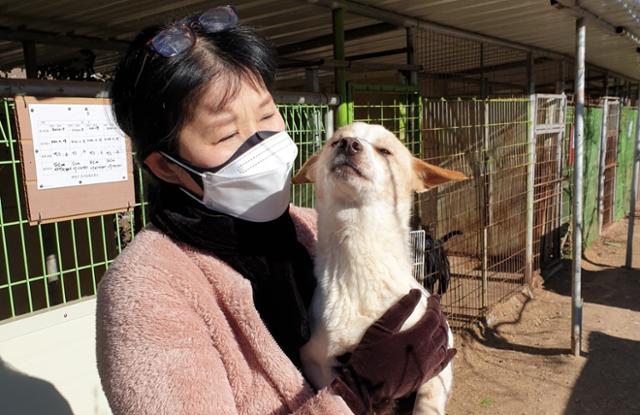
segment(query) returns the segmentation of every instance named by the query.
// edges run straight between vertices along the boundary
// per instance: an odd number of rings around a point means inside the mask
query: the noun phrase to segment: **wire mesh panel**
[[[566,127],[565,114],[566,100],[564,95],[548,95],[536,94],[535,120],[536,160],[534,172],[534,194],[533,251],[533,270],[544,269],[560,260],[562,231],[561,227],[562,189],[562,154],[564,133]]]
[[[410,232],[410,247],[412,266],[412,274],[414,278],[423,283],[425,272],[425,230],[414,230]]]
[[[448,291],[442,299],[450,324],[455,328],[464,327],[483,314],[483,287],[481,275],[483,252],[483,228],[485,199],[484,176],[485,171],[483,138],[484,130],[484,102],[479,100],[461,100],[424,100],[424,150],[426,162],[463,172],[470,178],[463,182],[444,185],[430,190],[420,195],[419,208],[420,219],[429,236],[433,240],[441,241],[450,265],[451,280]]]
[[[396,135],[409,149],[414,155],[421,156],[421,135],[420,131],[421,115],[421,103],[417,88],[404,85],[385,85],[349,84],[349,98],[352,108],[350,121],[359,121],[382,125]]]
[[[285,122],[285,128],[298,146],[298,156],[295,162],[293,174],[297,172],[308,158],[322,147],[326,139],[325,117],[330,108],[325,105],[291,104],[279,104],[278,108]],[[291,196],[291,201],[294,205],[304,207],[315,207],[314,191],[311,184],[293,185]]]
[[[26,217],[22,172],[13,113],[14,105],[12,100],[1,100],[0,105],[0,320],[36,311],[89,296],[95,295],[98,282],[115,257],[134,239],[136,234],[148,221],[148,210],[142,169],[135,168],[136,205],[130,212],[30,226]],[[295,170],[325,141],[324,117],[330,109],[327,105],[278,105],[290,134],[299,147],[299,156],[296,162]],[[303,206],[313,206],[312,190],[305,185],[292,187],[292,203]]]
[[[488,167],[486,176],[486,189],[487,216],[485,223],[487,242],[485,250],[487,270],[487,293],[486,306],[490,307],[498,303],[518,289],[525,283],[524,274],[524,265],[526,226],[526,209],[528,151],[529,107],[531,101],[527,98],[513,98],[509,99],[492,99],[487,101],[488,113],[485,137],[485,148]]]
[[[470,180],[444,185],[423,194],[420,199],[420,217],[427,234],[443,243],[450,263],[451,285],[443,300],[453,326],[458,328],[467,326],[483,315],[484,311],[510,294],[524,283],[524,248],[526,209],[528,98],[482,100],[468,99],[444,100],[425,100],[423,126],[425,159],[431,163],[464,172]]]
[[[522,51],[500,46],[484,44],[474,40],[467,39],[423,29],[418,29],[416,39],[416,63],[422,66],[422,70],[420,74],[420,85],[423,96],[439,97],[444,96],[475,96],[479,97],[488,96],[522,94],[527,86],[527,55]]]
[[[604,164],[604,182],[602,212],[602,225],[604,226],[614,221],[615,184],[617,164],[618,140],[620,113],[620,103],[619,99],[605,98],[605,104],[607,107],[607,113],[605,137],[605,148],[601,151],[605,151]]]
[[[2,100],[0,104],[0,216],[0,320],[35,311],[95,294],[98,281],[113,259],[135,236],[135,229],[146,224],[147,217],[144,196],[141,170],[136,170],[135,178],[137,203],[131,211],[121,214],[112,214],[48,224],[29,225],[26,215],[26,207],[23,191],[23,179],[13,114],[14,101]]]

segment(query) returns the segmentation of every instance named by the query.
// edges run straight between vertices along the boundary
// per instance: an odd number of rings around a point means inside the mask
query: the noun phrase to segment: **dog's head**
[[[410,152],[393,133],[379,125],[372,125],[358,122],[339,128],[325,146],[308,159],[293,179],[293,183],[315,183],[318,200],[331,197],[332,201],[358,204],[373,200],[390,202],[395,205],[410,203],[412,191],[421,192],[438,185],[451,181],[457,181],[467,179],[464,174],[432,165],[412,156]]]

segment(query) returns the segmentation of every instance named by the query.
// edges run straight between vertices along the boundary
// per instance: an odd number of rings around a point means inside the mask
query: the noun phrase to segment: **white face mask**
[[[222,165],[212,169],[200,169],[185,161],[161,152],[167,158],[184,168],[202,184],[204,195],[202,200],[194,198],[210,209],[252,222],[266,222],[276,219],[284,213],[288,206],[290,198],[291,171],[298,152],[297,147],[286,131],[276,133],[268,132],[258,132],[247,140],[229,160]],[[190,192],[185,191],[188,195],[193,196]]]

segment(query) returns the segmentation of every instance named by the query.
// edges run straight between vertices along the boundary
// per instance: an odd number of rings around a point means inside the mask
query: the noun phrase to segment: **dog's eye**
[[[392,153],[388,150],[385,148],[377,148],[378,152],[386,156],[392,155]]]

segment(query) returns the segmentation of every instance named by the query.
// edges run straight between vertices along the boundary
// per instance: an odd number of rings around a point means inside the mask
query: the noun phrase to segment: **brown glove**
[[[420,300],[421,294],[419,290],[413,289],[390,308],[381,318],[368,328],[359,344],[348,359],[331,385],[331,389],[343,398],[355,415],[371,413],[373,408],[383,406],[393,400],[407,395],[415,391],[423,384],[436,375],[449,363],[456,353],[456,349],[448,349],[448,335],[445,318],[441,310],[438,297],[430,295],[426,313],[415,325],[404,331],[399,331]]]

